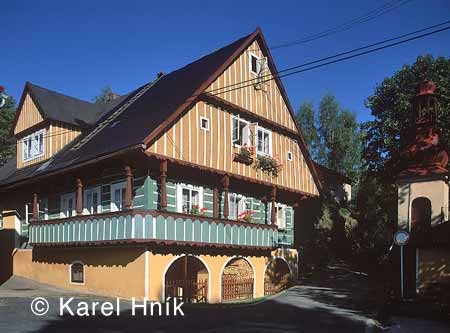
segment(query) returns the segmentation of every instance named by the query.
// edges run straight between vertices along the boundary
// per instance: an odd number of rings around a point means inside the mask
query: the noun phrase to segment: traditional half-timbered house
[[[261,31],[258,30],[172,73],[159,75],[155,80],[104,106],[95,105],[27,83],[11,131],[17,141],[17,156],[0,170],[0,188],[4,225],[28,235],[28,248],[15,251],[13,261],[14,274],[62,287],[124,297],[144,297],[155,300],[175,296],[195,301],[217,302],[236,299],[258,297],[275,292],[297,275],[298,255],[294,245],[294,224],[303,218],[294,212],[304,199],[319,197],[321,186],[287,96]]]

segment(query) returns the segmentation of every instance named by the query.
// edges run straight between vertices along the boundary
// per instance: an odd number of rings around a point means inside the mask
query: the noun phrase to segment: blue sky
[[[155,3],[151,1],[92,1],[13,1],[2,4],[0,41],[3,49],[0,53],[0,85],[5,86],[7,92],[18,100],[27,81],[86,100],[91,100],[106,84],[119,94],[127,92],[153,79],[158,71],[170,72],[254,30],[257,25],[261,27],[269,46],[298,39],[337,25],[372,10],[386,1],[341,0],[337,1],[167,1]],[[404,64],[412,64],[418,55],[429,53],[435,56],[450,56],[450,30],[439,34],[393,48],[283,79],[292,104],[296,108],[307,99],[316,102],[328,91],[333,93],[344,107],[356,112],[360,122],[370,119],[370,111],[364,107],[364,101],[373,91],[376,85]],[[278,70],[418,29],[450,19],[450,0],[414,0],[387,14],[349,30],[302,45],[272,51]]]

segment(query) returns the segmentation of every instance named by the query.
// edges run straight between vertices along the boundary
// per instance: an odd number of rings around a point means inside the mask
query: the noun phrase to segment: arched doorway
[[[430,230],[431,226],[431,202],[428,198],[422,197],[414,199],[411,205],[411,231],[414,236],[419,236],[426,234]]]
[[[190,303],[207,302],[208,296],[208,286],[209,272],[207,267],[198,257],[185,255],[178,258],[169,265],[164,277],[164,282],[165,300],[169,297],[181,299],[184,302]]]
[[[289,287],[289,283],[290,284],[293,277],[290,268],[288,264],[284,259],[278,258],[273,258],[268,264],[265,271],[264,278],[264,295],[271,295],[279,292]]]
[[[253,298],[254,292],[254,271],[251,265],[247,259],[240,257],[236,257],[228,261],[224,267],[221,276],[221,293],[222,301],[228,301],[248,299]]]

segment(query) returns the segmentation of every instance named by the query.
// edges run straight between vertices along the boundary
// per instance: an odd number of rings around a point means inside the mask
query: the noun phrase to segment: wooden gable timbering
[[[284,165],[278,176],[273,178],[249,165],[234,161],[234,155],[238,150],[232,145],[231,130],[231,122],[232,114],[226,110],[204,102],[199,101],[162,135],[152,143],[147,152],[166,156],[194,164],[235,174],[275,184],[315,195],[319,193],[317,187],[300,148],[297,140],[274,131],[272,135],[272,153],[277,156]],[[202,117],[209,120],[209,130],[201,129],[200,125]],[[292,160],[288,161],[287,153],[292,152]]]
[[[14,136],[21,132],[40,123],[44,121],[42,116],[37,107],[30,96],[31,95],[27,93],[25,97],[21,108],[15,112],[19,112],[19,117],[18,117],[16,125],[14,129]]]
[[[249,84],[248,80],[256,79],[256,75],[250,72],[250,54],[254,54],[258,57],[263,57],[263,53],[256,39],[205,91],[217,96],[256,114],[297,132],[297,129],[287,106],[287,102],[284,99],[275,80],[268,81],[264,89],[257,90],[254,86]],[[268,67],[264,75],[273,75]],[[223,88],[232,85],[234,85],[230,88]]]

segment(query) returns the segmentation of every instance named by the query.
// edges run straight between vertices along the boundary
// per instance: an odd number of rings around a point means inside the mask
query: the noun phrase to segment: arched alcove
[[[221,278],[221,297],[222,301],[229,301],[247,299],[253,298],[254,293],[255,273],[253,267],[247,259],[242,257],[236,257],[229,260],[225,265],[222,271]]]
[[[287,262],[283,258],[275,257],[267,264],[264,275],[264,294],[269,295],[277,293],[287,288],[293,278],[291,270]]]
[[[428,198],[424,197],[420,197],[413,200],[411,206],[411,231],[413,235],[418,236],[426,234],[430,230],[431,226],[431,202]]]
[[[207,302],[208,298],[208,289],[209,271],[204,262],[197,257],[184,255],[171,262],[164,276],[164,282],[165,300],[169,297],[178,298],[186,302],[190,303]]]

